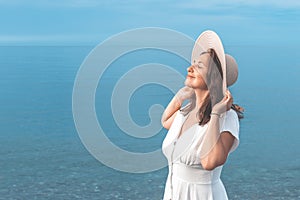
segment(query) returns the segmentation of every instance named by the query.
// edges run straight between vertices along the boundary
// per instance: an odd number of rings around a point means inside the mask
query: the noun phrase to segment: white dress
[[[228,199],[226,191],[220,177],[222,169],[222,165],[211,171],[203,169],[200,162],[199,148],[201,148],[201,139],[207,128],[208,124],[201,126],[197,124],[194,125],[188,129],[178,138],[179,132],[186,118],[180,111],[178,111],[171,127],[162,144],[162,150],[165,156],[167,157],[169,166],[169,173],[167,178],[163,200],[226,200]],[[221,116],[220,123],[220,132],[228,131],[236,138],[230,152],[234,151],[237,147],[239,143],[239,123],[237,114],[234,110],[230,110]]]

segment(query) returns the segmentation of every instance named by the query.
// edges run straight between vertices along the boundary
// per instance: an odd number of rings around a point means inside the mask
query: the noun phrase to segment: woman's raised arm
[[[167,129],[169,129],[171,126],[176,115],[176,113],[181,107],[184,100],[189,99],[194,95],[194,91],[192,88],[185,86],[179,90],[170,102],[166,108],[162,116],[161,121],[163,127]]]

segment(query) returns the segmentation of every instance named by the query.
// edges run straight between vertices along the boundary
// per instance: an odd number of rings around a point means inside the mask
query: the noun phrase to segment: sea
[[[82,133],[74,116],[74,94],[76,82],[90,54],[96,46],[26,46],[0,46],[0,200],[43,199],[147,200],[162,200],[168,169],[166,165],[141,172],[130,161],[118,162],[121,156],[115,151],[105,151],[105,146],[101,140],[94,141],[92,149],[83,140]],[[229,199],[236,200],[287,200],[300,199],[300,61],[299,47],[295,45],[279,46],[273,45],[236,45],[226,46],[225,50],[236,58],[239,66],[239,77],[237,82],[229,88],[236,103],[245,108],[244,119],[240,119],[240,143],[238,148],[230,154],[224,166],[221,178],[225,186]],[[110,63],[101,74],[94,74],[99,78],[92,97],[92,106],[98,125],[108,140],[124,152],[134,152],[146,155],[139,158],[138,162],[151,165],[146,152],[153,152],[160,149],[167,131],[161,127],[157,128],[162,109],[166,106],[174,94],[175,89],[179,89],[183,84],[182,80],[174,78],[180,73],[184,78],[189,63],[181,57],[172,53],[155,49],[141,49],[121,55]],[[92,153],[98,150],[97,144],[104,151],[99,153],[112,162],[104,162]],[[153,67],[152,73],[145,73],[141,70],[131,74],[138,66]],[[82,109],[86,107],[89,95],[81,95],[79,100],[82,104]],[[120,90],[123,96],[119,96],[114,91],[116,85],[123,86]],[[152,123],[156,124],[155,132],[151,133],[151,127],[147,126]],[[126,126],[133,129],[136,135],[131,135]],[[95,134],[99,134],[91,128],[86,131]],[[82,118],[90,122],[83,111]],[[136,128],[147,127],[136,133]],[[130,98],[124,98],[128,92]],[[163,70],[170,69],[170,74]],[[90,81],[87,76],[86,83]],[[136,127],[129,125],[134,123]]]

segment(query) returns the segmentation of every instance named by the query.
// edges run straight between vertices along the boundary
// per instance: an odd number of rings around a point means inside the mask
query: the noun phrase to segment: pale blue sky
[[[300,44],[300,0],[266,0],[262,2],[259,0],[228,0],[225,2],[213,0],[172,1],[146,0],[109,1],[83,0],[14,0],[6,1],[0,0],[0,21],[1,25],[0,34],[0,44],[4,45],[10,44],[97,44],[112,35],[129,29],[145,27],[157,27],[170,28],[184,33],[195,39],[203,30],[210,29],[215,30],[225,42],[229,40],[231,44],[239,45],[250,44],[256,45],[285,44]]]

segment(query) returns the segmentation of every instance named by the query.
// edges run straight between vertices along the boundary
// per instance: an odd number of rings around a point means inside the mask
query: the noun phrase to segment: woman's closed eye
[[[204,65],[202,61],[200,60],[195,60],[194,59],[193,64],[199,67],[204,67]]]
[[[196,63],[194,64],[197,68],[201,68],[205,67],[203,63],[201,62]]]
[[[203,63],[201,62],[200,62],[196,65],[200,68],[204,67]]]

